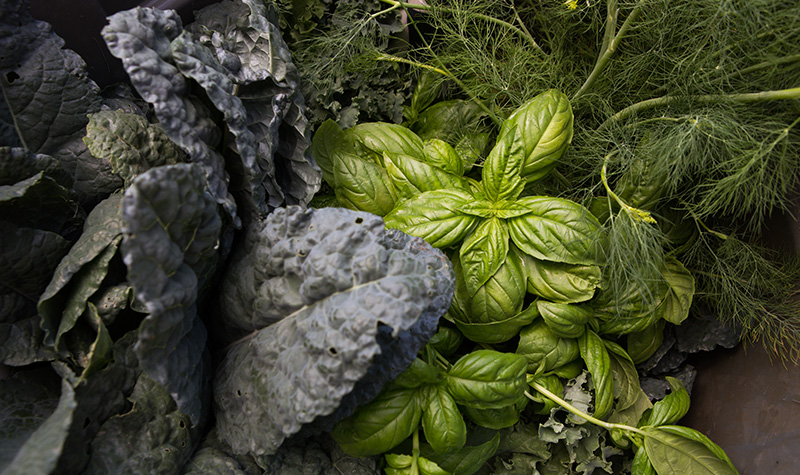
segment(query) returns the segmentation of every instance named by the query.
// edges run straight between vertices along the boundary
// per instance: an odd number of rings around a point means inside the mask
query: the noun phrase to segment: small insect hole
[[[237,390],[237,396],[240,397],[242,396],[241,390]]]
[[[355,219],[355,223],[358,224],[364,223],[363,222],[363,218],[359,217]]]
[[[9,71],[11,72],[6,73],[6,81],[10,84],[14,83],[16,80],[20,78],[19,74],[13,71]]]
[[[179,424],[180,429],[185,429],[186,427],[186,425],[184,421],[180,421]]]
[[[298,250],[297,255],[299,257],[305,257],[307,255],[307,251],[302,249],[300,250]]]
[[[332,356],[337,356],[338,354],[338,352],[335,347],[331,347],[328,349],[328,353]]]

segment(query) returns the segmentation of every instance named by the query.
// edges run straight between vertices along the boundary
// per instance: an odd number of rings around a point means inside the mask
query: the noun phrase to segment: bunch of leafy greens
[[[112,53],[120,57],[139,96],[100,89],[85,75],[85,66],[44,23],[31,18],[23,0],[0,1],[0,264],[0,359],[4,373],[0,385],[0,471],[4,473],[217,473],[223,466],[237,473],[303,473],[302,454],[315,454],[318,473],[330,473],[334,463],[353,463],[363,473],[374,473],[374,467],[355,462],[318,435],[368,401],[409,365],[430,338],[453,296],[452,270],[442,254],[419,239],[385,227],[380,217],[342,209],[313,210],[305,206],[320,186],[321,173],[309,154],[309,134],[292,57],[280,34],[274,5],[248,0],[224,1],[198,13],[194,23],[184,28],[175,12],[140,7],[113,15],[103,33]]]

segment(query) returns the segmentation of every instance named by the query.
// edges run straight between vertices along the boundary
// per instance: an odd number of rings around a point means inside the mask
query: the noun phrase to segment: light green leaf
[[[501,408],[491,409],[480,409],[464,405],[463,410],[466,417],[479,426],[491,429],[498,430],[511,427],[520,421],[520,409],[515,405],[510,405]]]
[[[678,421],[688,412],[690,405],[690,398],[688,393],[681,382],[677,379],[673,377],[667,376],[666,378],[671,390],[670,394],[666,395],[663,399],[655,403],[651,411],[645,414],[638,426],[659,426],[672,424]]]
[[[666,284],[661,280],[660,282],[653,282],[650,288],[645,289],[633,282],[629,282],[627,286],[613,293],[605,289],[601,290],[592,302],[600,322],[600,333],[621,335],[644,330],[659,320],[659,316],[656,310],[661,298],[653,302],[646,300],[646,296],[649,291],[651,296],[659,297],[666,295]]]
[[[551,302],[544,300],[537,300],[536,304],[539,312],[547,325],[557,336],[564,338],[576,338],[581,336],[584,332],[585,326],[593,316],[593,311],[586,307],[577,305]]]
[[[414,157],[424,157],[424,145],[422,139],[408,128],[395,124],[380,122],[359,123],[345,132],[351,137],[362,144],[379,157],[384,153],[408,155]]]
[[[580,354],[577,341],[571,338],[562,338],[553,333],[543,320],[537,320],[532,324],[522,329],[520,333],[520,339],[516,353],[525,357],[527,362],[528,372],[535,374],[545,373],[569,363],[578,358]]]
[[[564,386],[559,376],[555,374],[547,374],[538,376],[528,375],[528,384],[535,382],[543,386],[556,395],[562,395],[564,391]],[[557,403],[548,398],[537,391],[530,391],[532,401],[539,403],[542,407],[535,413],[543,415],[549,415],[554,408],[559,407]],[[581,362],[578,374],[579,374],[583,366]]]
[[[505,124],[498,136],[497,142],[484,163],[481,182],[487,198],[492,201],[509,200],[516,200],[522,192],[525,184],[520,174],[524,153],[523,145],[517,136],[517,127],[506,128]]]
[[[644,446],[649,460],[659,475],[672,474],[676,473],[698,475],[715,475],[738,474],[730,460],[719,447],[702,434],[689,428],[677,426],[643,427],[644,437]]]
[[[335,121],[328,119],[319,126],[314,135],[311,146],[311,152],[312,156],[320,168],[324,179],[331,187],[335,187],[334,166],[338,153],[343,153],[356,154],[355,141],[343,131]]]
[[[515,404],[524,397],[526,382],[525,374],[527,365],[524,357],[509,353],[503,353],[491,350],[478,350],[461,357],[448,371],[445,379],[447,390],[458,404],[484,409],[500,408]]]
[[[649,460],[646,450],[644,446],[640,446],[637,450],[632,463],[631,471],[631,475],[658,475]]]
[[[622,411],[636,404],[642,391],[639,380],[638,372],[633,361],[621,346],[609,340],[603,340],[609,355],[613,377],[614,391],[614,396],[617,401],[615,405],[615,411]]]
[[[441,168],[432,165],[408,155],[383,153],[383,159],[388,175],[401,198],[410,198],[422,192],[451,188],[460,188],[467,189],[467,184],[461,176],[450,173]]]
[[[587,368],[591,375],[594,388],[594,409],[593,416],[602,419],[609,414],[613,406],[614,400],[614,383],[609,354],[605,346],[602,338],[592,331],[588,329],[578,340],[580,354],[585,363]]]
[[[416,468],[414,465],[414,459],[412,456],[403,454],[385,454],[385,458],[387,466],[384,468],[386,475],[410,475],[414,474],[421,475],[452,475],[451,473],[443,469],[434,462],[424,457],[418,457],[416,461]]]
[[[665,259],[662,275],[667,283],[668,287],[666,296],[659,306],[656,312],[662,318],[667,321],[676,325],[680,325],[688,317],[695,291],[695,280],[692,274],[682,263],[672,256],[670,256]]]
[[[434,366],[416,357],[409,367],[394,380],[393,384],[398,387],[411,389],[419,387],[426,384],[436,383],[439,379],[441,370]]]
[[[401,388],[385,391],[372,401],[362,406],[351,416],[339,422],[334,428],[331,435],[345,452],[352,456],[361,457],[381,454],[389,451],[408,437],[418,428],[422,413],[419,399],[418,390]]]
[[[428,386],[427,391],[426,404],[423,409],[422,420],[422,425],[426,440],[436,452],[443,453],[462,448],[466,442],[467,430],[464,420],[452,396],[441,386]]]
[[[531,213],[508,220],[510,237],[519,248],[528,254],[542,260],[572,264],[595,265],[599,263],[595,252],[596,243],[600,235],[600,223],[586,208],[574,202],[565,199],[539,196],[522,198],[520,202],[532,209]]]
[[[504,221],[497,218],[492,218],[481,221],[472,233],[466,237],[460,249],[460,258],[462,273],[469,296],[474,296],[478,289],[483,285],[497,272],[501,265],[505,263],[508,252],[508,230]]]
[[[499,134],[500,138],[510,130],[515,130],[513,141],[515,149],[519,149],[521,154],[521,167],[518,172],[524,181],[529,183],[543,177],[553,169],[570,144],[573,133],[573,116],[571,106],[565,94],[555,90],[548,90],[519,107],[504,123]]]
[[[601,280],[601,267],[592,265],[580,265],[560,263],[538,259],[529,255],[525,255],[523,261],[523,267],[527,280],[527,290],[532,293],[552,302],[567,303],[577,303],[586,301],[593,298]]]
[[[387,171],[378,164],[364,159],[355,154],[338,152],[334,155],[333,172],[335,186],[334,191],[339,202],[343,206],[353,210],[369,212],[383,217],[394,208],[397,198],[396,191],[390,184],[391,182]]]
[[[421,237],[434,247],[441,248],[452,246],[461,242],[474,228],[477,224],[477,218],[460,213],[459,208],[473,199],[472,195],[467,191],[456,189],[448,189],[425,192],[398,204],[396,208],[384,218],[387,227],[397,229],[413,236]]]
[[[434,166],[457,176],[462,176],[465,171],[463,162],[454,148],[448,142],[435,138],[425,141],[424,146],[424,158],[426,162]]]

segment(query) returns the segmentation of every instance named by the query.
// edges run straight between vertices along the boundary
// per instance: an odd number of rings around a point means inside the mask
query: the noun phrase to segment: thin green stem
[[[794,54],[764,61],[762,62],[734,72],[727,76],[721,76],[710,80],[711,83],[719,82],[724,79],[728,79],[740,77],[750,73],[759,71],[767,68],[789,63],[798,62],[800,61],[800,54]]]
[[[607,179],[607,166],[610,159],[616,152],[612,152],[605,157],[601,171],[601,181],[608,195],[616,201],[622,209],[635,219],[641,221],[652,224],[656,224],[656,221],[649,212],[630,206],[615,193],[611,189]]]
[[[418,462],[420,455],[420,453],[419,428],[413,432],[412,447],[412,454],[411,475],[419,475]]]
[[[602,46],[600,51],[600,55],[603,55],[607,50],[612,40],[613,40],[619,11],[616,0],[607,0],[607,11],[606,26],[605,28]]]
[[[472,15],[485,21],[499,25],[509,29],[517,34],[537,50],[542,51],[541,48],[530,34],[521,30],[512,24],[488,15],[473,12]],[[411,9],[422,10],[422,11],[435,9],[450,13],[462,13],[458,9],[441,6],[434,7],[426,4],[414,4],[392,0],[380,0],[381,2],[392,5],[396,5]]]
[[[642,435],[645,433],[637,428],[622,424],[610,423],[596,418],[576,408],[535,381],[528,383],[534,389],[559,405],[568,411],[594,424],[602,427],[608,430],[618,429],[624,431],[637,433]],[[533,396],[526,391],[525,394],[528,398],[534,400]]]
[[[636,21],[641,12],[641,8],[645,0],[639,0],[639,1],[623,23],[618,32],[609,40],[605,49],[601,52],[591,73],[579,90],[575,93],[571,99],[573,102],[591,88],[594,83],[603,72],[617,49],[620,43],[627,33],[632,24]],[[616,24],[616,14],[612,20],[608,21],[607,28],[613,28]],[[607,30],[604,36],[610,36]]]

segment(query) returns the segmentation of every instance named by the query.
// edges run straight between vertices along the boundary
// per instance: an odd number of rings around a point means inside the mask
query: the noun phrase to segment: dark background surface
[[[680,423],[701,431],[723,448],[743,475],[791,475],[800,473],[800,367],[772,360],[760,343],[750,345],[740,345],[731,350],[718,350],[693,356],[691,362],[698,372],[692,391],[692,408]],[[191,21],[193,12],[218,0],[72,0],[68,1],[30,0],[32,16],[52,24],[54,31],[66,41],[67,47],[76,51],[87,61],[89,75],[102,87],[127,80],[120,61],[109,54],[99,32],[106,23],[106,17],[116,12],[140,5],[177,9],[185,24]],[[796,218],[783,216],[773,221],[773,228],[769,234],[777,246],[786,252],[797,253],[800,234]]]

